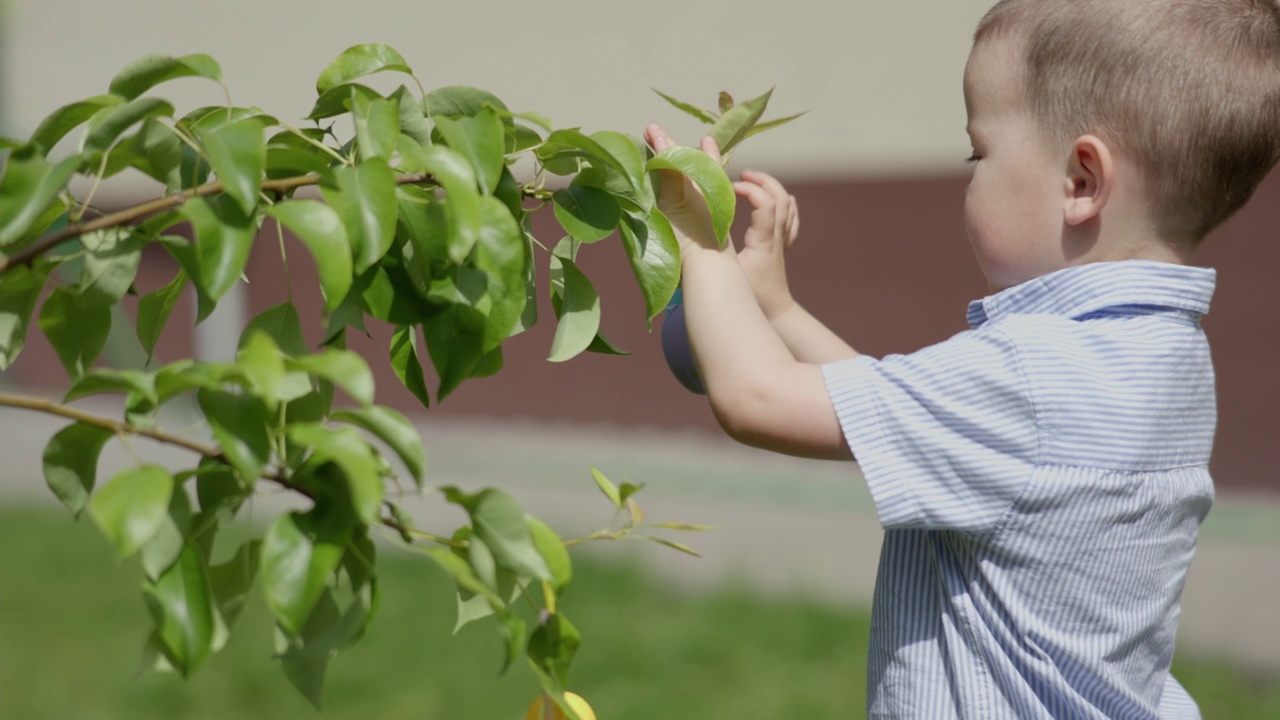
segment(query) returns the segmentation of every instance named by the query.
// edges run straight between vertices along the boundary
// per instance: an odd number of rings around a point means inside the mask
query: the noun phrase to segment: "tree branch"
[[[111,431],[118,434],[143,436],[159,442],[177,446],[208,457],[222,457],[221,450],[188,439],[151,428],[146,428],[115,420],[41,398],[4,393],[0,393],[0,406],[4,406],[30,410],[66,418]]]
[[[194,441],[156,429],[143,427],[115,420],[42,398],[0,392],[0,406],[30,410],[73,420],[111,431],[118,435],[135,435],[183,448],[209,458],[224,458],[223,454],[219,448]],[[456,548],[465,548],[468,544],[405,526],[393,517],[380,517],[381,524],[404,535]],[[294,483],[284,476],[263,474],[262,478],[314,500],[314,495],[306,489]]]
[[[44,237],[29,247],[7,258],[0,258],[0,275],[20,265],[27,265],[53,248],[68,240],[93,232],[125,224],[165,211],[179,207],[194,198],[219,194],[225,191],[222,182],[213,182],[195,188],[152,200],[106,215],[84,224],[74,226]],[[318,185],[322,179],[318,174],[263,181],[262,191],[281,193],[301,187]],[[433,179],[426,173],[411,173],[397,177],[397,184],[419,184]]]
[[[115,420],[42,398],[0,392],[0,405],[39,412],[69,419],[111,431],[118,435],[126,436],[131,435],[145,437],[155,441],[183,448],[209,458],[225,459],[224,453],[217,447],[204,444],[153,428],[149,428]],[[269,480],[314,500],[314,495],[309,491],[297,485],[284,476],[263,474],[261,478]]]

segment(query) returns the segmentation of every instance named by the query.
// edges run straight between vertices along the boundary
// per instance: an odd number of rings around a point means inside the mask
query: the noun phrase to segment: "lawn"
[[[422,559],[389,549],[383,553],[383,604],[368,637],[331,664],[323,716],[318,716],[289,686],[271,659],[269,621],[259,600],[243,615],[226,650],[211,660],[191,681],[139,672],[140,645],[149,620],[137,590],[139,572],[134,563],[115,564],[105,542],[88,522],[75,523],[57,509],[0,509],[0,717],[7,720],[314,719],[339,720],[516,719],[537,690],[526,669],[519,667],[507,678],[498,678],[499,648],[493,629],[481,622],[452,637],[455,599],[442,575]],[[849,718],[863,715],[867,616],[858,610],[796,599],[769,598],[734,586],[695,596],[667,589],[634,563],[601,563],[578,557],[575,582],[562,607],[585,635],[571,680],[571,687],[591,700],[602,720],[752,720]],[[1176,671],[1211,719],[1280,719],[1280,685],[1275,678],[1251,678],[1220,663],[1179,661]]]

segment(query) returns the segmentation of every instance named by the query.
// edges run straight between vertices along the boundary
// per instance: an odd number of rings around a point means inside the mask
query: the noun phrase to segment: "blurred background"
[[[798,197],[804,232],[787,261],[796,298],[861,351],[875,356],[918,349],[964,329],[964,305],[986,291],[960,223],[969,149],[960,82],[973,28],[991,0],[778,4],[755,0],[655,0],[639,5],[578,1],[450,3],[397,0],[222,0],[202,3],[153,0],[0,0],[0,135],[23,138],[54,108],[105,91],[116,70],[143,54],[206,52],[218,59],[235,101],[289,120],[308,114],[319,70],[350,44],[381,41],[399,49],[427,88],[458,84],[484,87],[514,110],[546,114],[556,126],[637,133],[655,121],[694,144],[702,127],[661,100],[650,88],[708,107],[723,89],[742,100],[775,88],[767,118],[807,111],[802,119],[744,143],[729,167],[773,172]],[[554,330],[546,297],[540,326],[506,344],[506,368],[493,378],[469,381],[438,407],[425,412],[393,377],[385,354],[390,330],[370,323],[368,338],[348,335],[378,375],[378,401],[410,413],[422,429],[432,484],[501,485],[566,534],[602,526],[610,514],[587,469],[648,484],[639,499],[653,519],[718,524],[716,532],[680,539],[703,551],[699,560],[659,548],[610,545],[576,554],[580,570],[565,606],[587,639],[572,683],[605,718],[845,718],[862,715],[866,621],[880,532],[856,466],[772,457],[723,440],[703,398],[686,393],[670,376],[619,244],[605,241],[580,260],[602,296],[604,333],[630,357],[584,355],[564,364],[545,363]],[[71,522],[42,484],[38,451],[61,423],[0,409],[0,718],[314,718],[269,660],[265,612],[251,609],[243,635],[189,682],[136,674],[146,617],[133,566],[115,567],[94,528]],[[1198,262],[1218,269],[1219,287],[1206,322],[1218,369],[1220,426],[1212,469],[1220,492],[1185,592],[1177,672],[1211,717],[1280,718],[1280,631],[1273,603],[1280,590],[1280,437],[1277,321],[1280,317],[1280,176],[1272,174],[1246,209],[1208,240]],[[490,628],[469,628],[452,638],[452,586],[420,561],[388,551],[383,610],[366,641],[331,665],[327,718],[513,718],[535,693],[526,671],[497,679],[498,649]],[[276,244],[262,243],[241,286],[198,328],[188,296],[160,340],[158,362],[190,355],[229,360],[246,319],[286,299]],[[22,357],[0,384],[56,396],[67,380],[44,338],[33,332]],[[183,111],[223,101],[215,84],[181,79],[158,89]],[[159,194],[150,180],[124,175],[97,193],[98,204],[121,207]],[[290,252],[289,269],[303,318],[321,315],[307,253]],[[109,343],[106,362],[124,366],[141,361],[136,341],[124,328]],[[158,256],[147,258],[137,284],[144,293],[169,281],[175,269]],[[548,211],[535,218],[535,234],[550,244],[563,234]]]

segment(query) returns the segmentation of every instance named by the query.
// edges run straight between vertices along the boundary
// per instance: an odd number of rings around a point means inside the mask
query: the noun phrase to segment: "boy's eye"
[[[967,163],[975,163],[981,159],[979,155],[973,154],[964,161]]]

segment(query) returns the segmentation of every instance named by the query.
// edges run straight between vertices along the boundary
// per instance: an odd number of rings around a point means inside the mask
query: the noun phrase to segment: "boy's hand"
[[[696,248],[720,250],[707,204],[698,187],[686,176],[674,171],[664,170],[659,172],[660,182],[658,207],[671,223],[683,254]],[[665,131],[654,123],[645,128],[644,138],[657,154],[678,145]],[[721,163],[721,156],[714,140],[704,136],[700,149],[717,162]],[[732,243],[727,243],[724,251],[733,252]]]
[[[794,303],[789,290],[785,272],[784,253],[798,237],[799,219],[796,201],[777,180],[766,173],[747,170],[742,173],[743,180],[734,184],[736,194],[746,199],[752,207],[751,224],[744,237],[743,248],[738,254],[739,261],[750,281],[755,297],[766,317],[772,320],[790,308]]]

